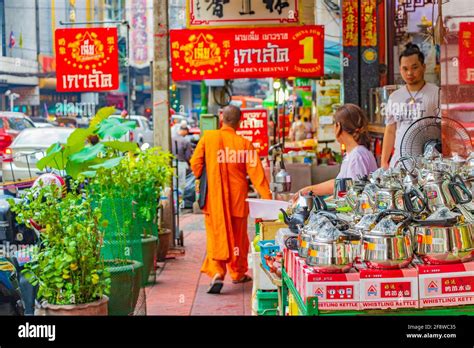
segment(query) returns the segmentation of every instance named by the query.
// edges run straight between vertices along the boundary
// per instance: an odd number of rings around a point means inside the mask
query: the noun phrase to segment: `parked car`
[[[34,123],[25,114],[18,112],[12,112],[0,111],[0,155],[3,155],[5,153],[5,149],[11,144],[16,137],[23,129],[35,127]]]
[[[30,120],[34,123],[35,127],[40,128],[53,127],[57,125],[57,124],[54,123],[43,117],[30,117]]]
[[[135,121],[137,125],[135,129],[130,133],[130,141],[135,141],[140,146],[146,143],[153,147],[154,141],[153,129],[150,125],[150,121],[146,117],[138,115],[130,115],[130,119],[126,118],[125,119],[119,116],[113,115],[111,117],[120,119],[124,120],[128,120]]]
[[[73,128],[57,127],[49,128],[31,128],[23,130],[6,150],[2,163],[3,182],[15,181],[21,179],[29,179],[39,176],[39,171],[35,164],[46,154],[46,150],[55,142],[66,143],[69,136],[74,130]]]

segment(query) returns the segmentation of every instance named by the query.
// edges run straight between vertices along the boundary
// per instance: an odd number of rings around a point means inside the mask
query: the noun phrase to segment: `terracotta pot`
[[[172,243],[172,231],[169,229],[164,229],[159,233],[158,238],[159,238],[158,253],[158,261],[160,262],[164,262],[166,258],[166,256],[169,250]]]
[[[123,264],[123,260],[118,262],[111,260],[104,260],[107,270],[110,274],[111,282],[108,310],[109,315],[131,315],[134,311],[142,285],[142,281],[143,263],[133,260],[127,260],[127,264]]]
[[[146,237],[142,235],[141,244],[142,242],[142,253],[144,266],[143,277],[143,284],[146,284],[148,282],[148,278],[152,270],[154,270],[154,263],[157,255],[158,243],[158,237],[151,235],[146,236]]]
[[[46,302],[40,303],[36,302],[35,316],[108,316],[108,304],[109,298],[104,295],[101,299],[94,302],[84,304],[72,305],[56,305],[50,304]]]

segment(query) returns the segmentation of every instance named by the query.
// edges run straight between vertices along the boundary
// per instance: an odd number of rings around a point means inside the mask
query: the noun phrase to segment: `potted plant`
[[[101,256],[101,249],[103,238],[103,231],[106,224],[102,219],[102,215],[99,209],[92,207],[84,192],[71,191],[63,196],[62,189],[55,185],[44,186],[40,185],[28,190],[23,201],[19,204],[10,199],[12,211],[16,213],[18,222],[24,223],[30,227],[32,221],[43,228],[41,232],[41,245],[34,248],[32,261],[26,265],[23,272],[32,285],[38,285],[37,303],[35,315],[107,315],[108,292],[110,287],[110,280]]]
[[[129,153],[119,165],[119,171],[126,174],[127,185],[133,198],[134,208],[134,226],[137,228],[142,240],[142,251],[144,263],[143,281],[147,282],[149,276],[154,267],[155,261],[157,256],[158,242],[158,210],[160,195],[165,186],[168,185],[172,175],[172,169],[169,164],[171,161],[172,156],[168,153],[162,151],[158,148],[151,148],[144,150],[139,150],[134,153]]]

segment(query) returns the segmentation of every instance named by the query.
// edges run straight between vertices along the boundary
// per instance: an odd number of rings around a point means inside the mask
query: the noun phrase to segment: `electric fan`
[[[443,153],[446,156],[451,156],[455,153],[463,157],[468,157],[473,148],[471,137],[465,127],[457,121],[446,117],[431,116],[421,118],[415,121],[406,131],[401,141],[400,152],[401,157],[412,156],[416,157],[425,154],[426,149],[435,148],[439,153]]]

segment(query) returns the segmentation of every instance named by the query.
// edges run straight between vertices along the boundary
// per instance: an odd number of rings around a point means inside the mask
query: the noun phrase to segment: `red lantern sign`
[[[73,29],[57,29],[55,32],[55,37],[57,77],[57,92],[92,92],[118,90],[119,86],[118,40],[117,32],[117,28],[75,28]]]
[[[186,80],[258,78],[272,77],[276,78],[293,77],[318,77],[324,75],[324,26],[315,26],[272,28],[191,30],[170,30],[172,66],[172,77],[174,81]]]

